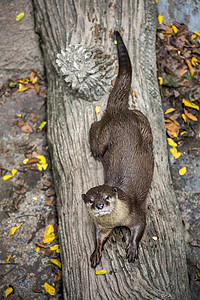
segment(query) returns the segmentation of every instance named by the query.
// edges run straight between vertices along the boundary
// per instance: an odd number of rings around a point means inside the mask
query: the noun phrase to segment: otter
[[[105,184],[91,188],[86,194],[82,194],[82,198],[86,205],[88,212],[95,224],[96,228],[96,247],[90,258],[91,263],[91,267],[95,268],[99,264],[101,259],[103,246],[114,228],[120,226],[124,226],[129,228],[131,233],[129,242],[126,249],[126,256],[129,262],[134,262],[138,257],[138,247],[146,226],[146,212],[147,208],[146,199],[151,183],[153,175],[154,164],[153,149],[153,138],[149,122],[142,112],[138,110],[129,110],[128,105],[128,100],[131,87],[132,73],[132,69],[129,55],[119,32],[115,32],[117,43],[119,70],[114,86],[109,96],[106,109],[100,121],[94,122],[91,126],[89,134],[89,141],[92,154],[94,158],[101,161],[104,168]]]

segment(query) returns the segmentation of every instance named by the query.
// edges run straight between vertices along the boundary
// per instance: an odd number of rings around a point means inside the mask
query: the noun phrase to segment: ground
[[[0,219],[1,223],[0,232],[0,299],[6,299],[5,293],[10,286],[13,290],[7,299],[50,299],[50,294],[45,289],[45,282],[55,288],[55,299],[61,299],[61,274],[60,267],[54,264],[59,258],[59,251],[49,248],[58,244],[58,227],[56,213],[56,201],[46,134],[46,105],[47,89],[44,77],[44,71],[42,57],[39,45],[39,38],[34,31],[33,9],[30,1],[24,0],[23,3],[16,0],[8,1],[3,3],[0,9],[0,13],[2,37],[1,57],[0,98],[0,197]],[[176,45],[167,50],[168,58],[164,46],[171,46],[171,37],[166,40],[157,45],[158,60],[163,62],[158,68],[158,74],[165,82],[160,88],[163,101],[163,111],[173,107],[179,114],[178,118],[173,118],[175,112],[166,114],[165,118],[172,127],[166,126],[167,132],[166,138],[172,138],[181,154],[179,158],[175,158],[170,151],[173,146],[169,146],[169,159],[174,186],[179,200],[186,240],[188,267],[191,285],[192,300],[196,300],[200,291],[199,240],[199,232],[200,226],[198,217],[200,212],[198,206],[200,195],[199,161],[200,151],[200,141],[199,110],[186,107],[187,111],[196,117],[198,121],[194,121],[188,118],[187,122],[181,119],[185,108],[182,102],[183,95],[190,100],[188,90],[179,84],[183,81],[179,80],[177,87],[173,86],[175,78],[171,76],[172,87],[166,81],[167,75],[175,76],[173,67],[177,70],[177,64],[167,61],[163,63],[164,57],[170,59],[175,56],[177,60],[177,52]],[[194,67],[196,71],[194,78],[188,77],[187,63],[182,71],[186,70],[178,79],[186,78],[193,86],[198,90],[199,83],[198,66]],[[55,239],[49,244],[44,242],[44,235],[48,225],[53,225]],[[179,170],[185,166],[187,171],[183,176],[179,175]],[[24,16],[20,21],[16,21],[16,16],[24,11]],[[10,235],[12,227],[20,226],[14,234]],[[193,103],[200,104],[197,92],[197,99]],[[157,32],[164,35],[166,29]],[[182,131],[187,131],[185,136],[180,135]],[[157,42],[163,41],[161,34]],[[173,134],[174,130],[178,133],[176,138]],[[191,61],[193,53],[187,58]],[[50,259],[57,259],[55,262]]]

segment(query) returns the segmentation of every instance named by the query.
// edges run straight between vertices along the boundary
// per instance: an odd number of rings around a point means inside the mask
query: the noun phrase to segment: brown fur
[[[90,144],[92,153],[94,158],[98,159],[103,163],[105,174],[105,184],[91,189],[85,194],[82,197],[86,204],[90,215],[95,223],[97,239],[96,248],[91,257],[91,264],[93,268],[100,262],[102,249],[113,228],[119,226],[125,226],[130,228],[131,232],[131,237],[127,249],[127,257],[129,262],[133,262],[138,257],[138,246],[144,232],[146,221],[146,199],[152,180],[154,164],[152,145],[153,142],[151,130],[148,120],[140,111],[136,110],[132,111],[128,109],[128,97],[131,85],[131,75],[132,77],[131,65],[128,53],[120,35],[116,33],[118,49],[119,67],[119,73],[114,87],[109,97],[106,110],[101,120],[92,124],[90,131]]]

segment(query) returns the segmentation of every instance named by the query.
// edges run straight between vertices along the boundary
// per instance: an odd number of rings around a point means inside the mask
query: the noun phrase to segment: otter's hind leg
[[[129,263],[132,262],[134,262],[138,257],[138,251],[139,243],[143,235],[145,228],[145,224],[142,224],[135,226],[132,228],[131,229],[131,235],[128,246],[127,245],[126,252],[127,253],[126,256],[127,258]]]
[[[108,147],[109,134],[109,130],[107,126],[103,126],[103,122],[101,121],[100,121],[92,124],[90,129],[89,136],[89,140],[91,151],[93,155],[94,158],[97,159],[101,160],[103,157]]]
[[[96,232],[96,247],[90,259],[91,263],[91,267],[94,268],[100,263],[102,254],[103,247],[105,243],[112,231],[112,229],[98,229],[97,227]]]

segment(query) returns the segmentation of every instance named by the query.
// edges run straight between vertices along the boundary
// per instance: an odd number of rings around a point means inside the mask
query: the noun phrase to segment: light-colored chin
[[[110,205],[106,207],[105,207],[101,210],[97,209],[93,210],[92,208],[90,211],[90,213],[96,218],[107,215],[112,214],[113,211],[115,207],[116,203],[116,201],[117,199],[113,197],[110,198],[106,201],[108,201]]]
[[[93,210],[90,212],[95,216],[93,217],[98,217],[111,214],[113,212],[109,210],[103,210],[99,211],[101,210],[96,211],[95,209],[95,211]]]

